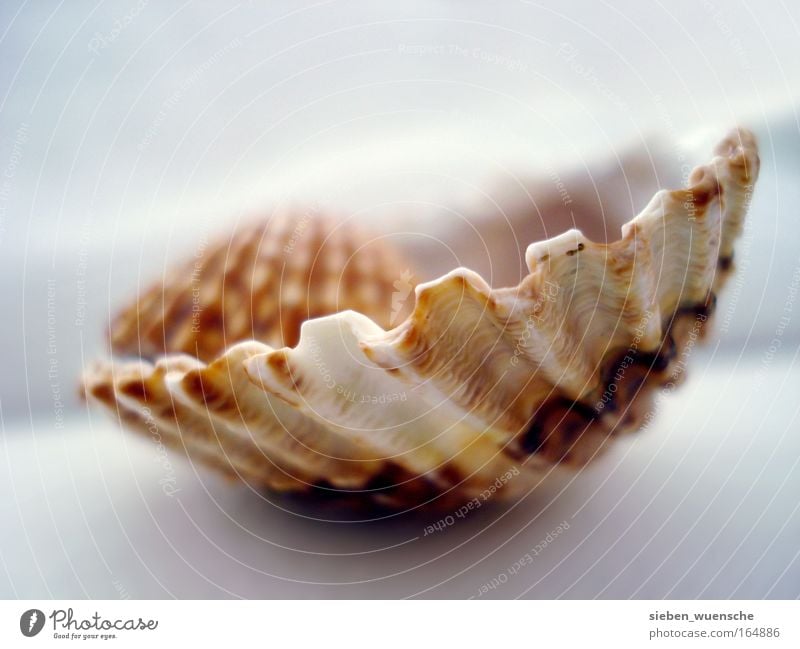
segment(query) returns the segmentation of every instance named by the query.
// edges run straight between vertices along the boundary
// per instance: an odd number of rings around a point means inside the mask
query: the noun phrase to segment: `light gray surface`
[[[122,434],[104,418],[75,418],[60,432],[45,418],[36,421],[33,431],[6,429],[1,454],[0,596],[37,597],[383,597],[471,597],[502,574],[504,583],[482,597],[788,598],[800,596],[800,465],[799,404],[800,374],[796,349],[782,358],[742,361],[697,354],[690,382],[665,399],[653,428],[616,445],[606,457],[580,474],[550,479],[511,510],[484,508],[436,533],[425,535],[426,526],[437,521],[402,518],[382,521],[337,523],[309,520],[310,510],[283,501],[285,511],[242,486],[225,482],[172,456],[177,494],[167,497],[159,481],[170,477],[152,441]],[[570,525],[515,575],[513,565],[565,521]]]

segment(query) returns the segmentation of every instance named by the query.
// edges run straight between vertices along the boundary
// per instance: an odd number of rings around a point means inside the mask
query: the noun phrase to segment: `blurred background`
[[[21,598],[210,597],[797,597],[800,593],[800,440],[798,418],[800,134],[800,8],[790,3],[700,2],[379,2],[159,3],[137,0],[119,2],[22,3],[11,0],[0,5],[0,419],[0,596]],[[170,455],[168,471],[180,492],[164,494],[165,465],[151,441],[120,433],[114,421],[76,400],[80,370],[90,359],[107,354],[104,333],[111,312],[214,233],[282,206],[316,205],[388,232],[435,232],[483,215],[534,212],[537,194],[564,182],[569,192],[607,196],[595,231],[612,237],[658,186],[677,187],[688,166],[707,162],[713,140],[738,123],[752,128],[760,139],[762,171],[737,257],[737,272],[721,298],[713,341],[695,354],[688,384],[665,399],[653,428],[625,441],[587,470],[554,479],[515,506],[482,511],[440,533],[424,536],[427,522],[406,517],[338,523],[297,503],[253,493]],[[445,267],[482,265],[464,248]],[[556,220],[544,227],[548,237],[574,225]],[[518,561],[549,538],[530,564]],[[647,181],[629,174],[638,164]]]

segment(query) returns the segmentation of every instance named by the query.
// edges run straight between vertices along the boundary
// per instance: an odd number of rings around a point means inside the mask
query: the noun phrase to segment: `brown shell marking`
[[[315,211],[278,213],[262,221],[241,226],[227,238],[221,238],[212,245],[199,247],[196,256],[169,276],[177,278],[156,283],[115,316],[108,333],[114,355],[154,358],[167,353],[185,353],[206,361],[214,359],[235,343],[251,339],[277,346],[297,344],[301,322],[346,309],[358,310],[388,327],[393,316],[391,298],[394,283],[409,265],[392,246],[352,225],[340,223]]]

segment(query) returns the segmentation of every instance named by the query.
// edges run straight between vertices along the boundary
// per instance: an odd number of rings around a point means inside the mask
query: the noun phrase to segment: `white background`
[[[372,647],[377,642],[386,647],[406,647],[421,644],[482,646],[511,645],[528,636],[535,636],[536,643],[633,647],[652,646],[705,646],[792,647],[797,645],[796,602],[711,601],[699,603],[690,601],[654,602],[497,602],[482,605],[466,602],[391,602],[381,601],[339,602],[320,601],[298,602],[95,602],[57,602],[51,606],[35,602],[0,602],[0,640],[7,646],[68,646],[167,647],[199,640],[207,644],[230,643],[249,644],[255,636],[269,643],[285,645],[347,647]],[[154,631],[119,632],[116,639],[107,641],[54,639],[51,619],[34,639],[23,638],[19,631],[19,615],[35,605],[48,617],[53,609],[73,608],[74,620],[91,619],[95,612],[106,620],[157,620],[159,624]],[[704,639],[650,639],[650,631],[721,631],[739,629],[778,628],[778,638]],[[752,614],[753,621],[650,621],[650,614],[696,614]]]

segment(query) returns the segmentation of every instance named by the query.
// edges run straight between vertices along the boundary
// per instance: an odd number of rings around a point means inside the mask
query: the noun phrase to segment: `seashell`
[[[210,362],[231,345],[242,340],[255,339],[277,346],[296,345],[302,321],[341,310],[355,309],[387,326],[402,313],[391,308],[393,285],[404,262],[397,252],[380,238],[370,237],[349,225],[345,227],[313,210],[300,214],[285,212],[275,214],[267,221],[247,224],[210,247],[200,246],[194,258],[172,274],[176,279],[157,283],[115,317],[110,328],[110,341],[114,354],[150,358],[167,353],[182,352]]]
[[[463,267],[416,287],[412,313],[395,327],[387,328],[405,261],[386,245],[366,263],[344,271],[343,264],[360,245],[356,233],[338,232],[325,219],[313,220],[314,242],[337,236],[336,245],[322,255],[315,243],[292,263],[290,291],[280,288],[287,277],[279,250],[292,221],[257,228],[212,251],[204,271],[204,308],[217,309],[199,334],[186,333],[186,267],[176,281],[152,290],[116,320],[111,332],[113,350],[156,360],[101,361],[84,372],[84,390],[135,429],[156,425],[166,441],[195,459],[253,484],[279,491],[325,494],[384,507],[452,506],[475,498],[513,499],[531,490],[554,465],[581,466],[599,454],[615,436],[640,428],[651,414],[655,394],[682,381],[689,351],[706,332],[717,293],[732,271],[733,245],[739,235],[759,169],[756,141],[750,132],[732,131],[716,148],[712,162],[691,172],[688,189],[658,191],[639,215],[623,226],[620,240],[607,244],[593,243],[576,229],[528,247],[525,257],[529,272],[516,287],[492,289],[479,275]],[[324,257],[324,279],[316,279],[309,264]],[[332,279],[352,273],[342,284]],[[288,319],[276,318],[285,308]]]

